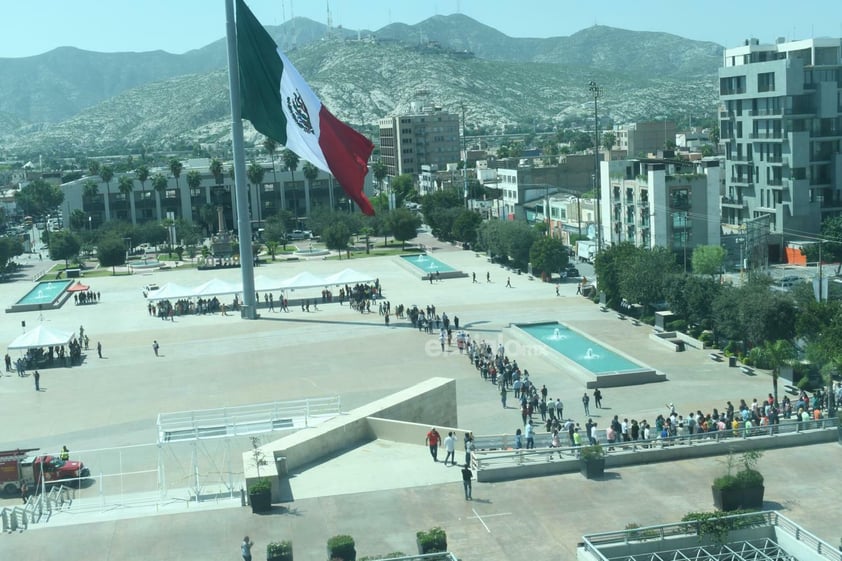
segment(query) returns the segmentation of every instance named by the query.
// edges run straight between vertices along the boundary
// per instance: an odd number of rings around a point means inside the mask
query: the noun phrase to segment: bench
[[[744,366],[740,366],[740,369],[744,374],[751,375],[754,373],[754,370],[750,367],[743,365]]]
[[[604,305],[602,305],[601,304],[600,309],[602,312],[606,312],[608,311],[608,307]]]
[[[784,388],[786,392],[791,394],[794,395],[798,395],[800,392],[799,388],[793,385],[785,385]]]
[[[631,322],[634,326],[639,326],[641,324],[639,320],[635,319],[632,319]]]
[[[619,313],[617,314],[617,318],[621,320],[625,320],[626,318],[627,317],[623,314]]]
[[[719,353],[710,353],[709,356],[710,359],[717,362],[721,362],[723,358],[721,354]]]

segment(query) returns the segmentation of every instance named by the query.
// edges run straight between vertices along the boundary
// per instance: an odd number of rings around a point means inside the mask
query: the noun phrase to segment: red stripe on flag
[[[353,200],[365,215],[375,215],[373,207],[364,193],[364,183],[368,170],[367,163],[374,147],[369,139],[335,117],[322,105],[320,113],[320,128],[319,143],[329,168],[346,194]]]

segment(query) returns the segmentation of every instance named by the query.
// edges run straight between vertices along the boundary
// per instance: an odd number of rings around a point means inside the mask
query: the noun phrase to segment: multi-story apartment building
[[[772,235],[765,238],[772,259],[786,240],[819,232],[822,219],[842,213],[842,40],[835,38],[815,38],[788,42],[780,39],[774,44],[761,44],[755,39],[747,40],[744,45],[724,50],[724,65],[719,71],[720,107],[720,134],[725,156],[725,192],[722,201],[722,220],[724,224],[745,229],[746,224],[763,224]]]
[[[176,218],[182,218],[191,222],[207,222],[207,216],[203,217],[203,207],[222,207],[228,229],[235,228],[236,197],[233,180],[229,172],[231,165],[226,163],[224,174],[216,179],[210,172],[208,159],[186,160],[179,178],[173,177],[168,168],[151,169],[149,179],[142,185],[133,172],[116,176],[107,185],[97,176],[88,176],[61,185],[65,198],[63,210],[66,222],[75,210],[82,212],[88,224],[95,228],[109,220],[124,220],[136,224],[165,218],[171,213]],[[270,162],[260,162],[265,172],[260,184],[248,184],[250,217],[252,222],[260,222],[284,209],[303,222],[308,218],[308,210],[320,207],[348,210],[352,205],[337,182],[329,175],[321,171],[310,181],[300,168],[294,173],[280,170],[277,161],[274,171]],[[122,193],[118,187],[121,175],[131,178],[132,193]],[[166,178],[166,187],[154,190],[153,181],[158,174]],[[198,172],[199,182],[192,185],[187,181],[191,171]],[[373,175],[370,171],[364,184],[367,191],[373,184]],[[214,209],[212,224],[216,224],[216,213]]]
[[[388,175],[392,177],[403,174],[418,176],[422,170],[421,165],[436,165],[440,169],[447,169],[447,164],[459,162],[461,154],[460,133],[460,119],[458,115],[445,112],[439,107],[417,109],[413,107],[409,114],[385,117],[379,121],[381,159],[387,169]]]
[[[692,163],[675,160],[646,159],[609,161],[601,164],[601,184],[600,217],[603,246],[629,241],[638,246],[651,248],[658,246],[671,249],[686,260],[692,255],[692,249],[701,245],[720,245],[719,201],[720,197],[720,170],[717,158]]]
[[[666,148],[668,143],[676,141],[676,130],[675,123],[671,121],[653,121],[627,124],[617,126],[611,131],[616,137],[615,147],[626,152],[626,157],[631,158],[646,157],[650,154]]]

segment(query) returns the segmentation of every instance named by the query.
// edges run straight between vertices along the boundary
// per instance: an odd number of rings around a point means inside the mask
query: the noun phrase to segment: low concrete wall
[[[839,430],[835,427],[786,434],[745,438],[732,438],[716,442],[702,442],[691,445],[678,445],[661,448],[657,441],[652,441],[653,448],[624,453],[608,454],[605,463],[606,470],[621,467],[723,455],[730,452],[741,453],[747,450],[773,449],[833,442],[839,438]],[[520,465],[514,464],[478,470],[477,475],[477,482],[494,482],[578,472],[580,468],[579,460],[575,459],[555,460],[546,462],[537,462],[533,461]]]
[[[457,451],[464,451],[464,435],[469,431],[437,425],[416,423],[369,417],[367,421],[375,439],[418,445],[424,445],[427,433],[434,425],[443,438],[447,436],[448,432],[453,432],[457,442]]]
[[[440,377],[429,379],[416,385],[358,408],[334,418],[314,428],[301,430],[260,447],[267,463],[260,467],[260,475],[272,480],[273,501],[280,501],[282,480],[290,473],[331,456],[377,438],[373,425],[378,426],[384,432],[389,431],[409,437],[410,426],[386,425],[385,421],[404,421],[412,424],[412,432],[421,427],[421,434],[415,433],[413,443],[423,443],[428,427],[456,426],[458,423],[455,380]],[[254,483],[258,478],[252,452],[245,452],[242,457],[247,485]],[[369,417],[376,417],[385,422],[370,423]]]
[[[677,352],[683,351],[683,348],[675,343],[681,339],[676,336],[676,332],[656,332],[649,333],[649,338],[671,350]]]

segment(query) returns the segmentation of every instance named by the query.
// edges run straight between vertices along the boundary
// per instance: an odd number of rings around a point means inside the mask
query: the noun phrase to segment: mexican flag
[[[364,182],[368,169],[368,159],[373,149],[371,141],[337,118],[328,111],[242,0],[236,0],[236,26],[242,117],[249,120],[257,131],[273,139],[320,169],[333,175],[346,193],[366,215],[374,215],[374,210],[364,193]]]

